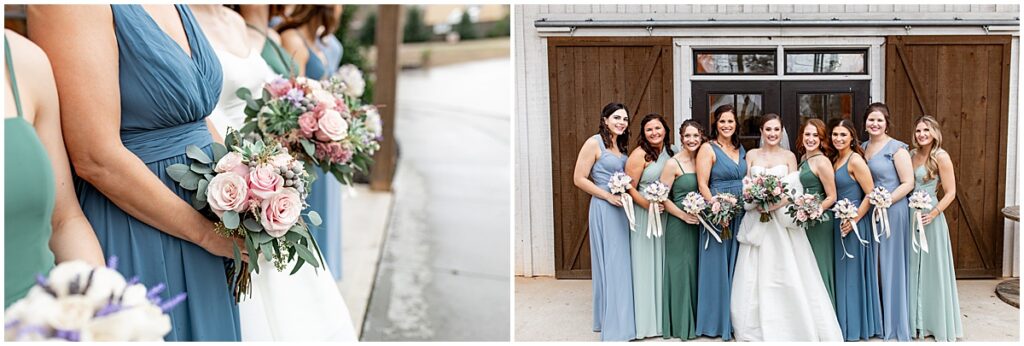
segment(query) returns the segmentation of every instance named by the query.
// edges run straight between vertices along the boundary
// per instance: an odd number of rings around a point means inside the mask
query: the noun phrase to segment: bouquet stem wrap
[[[925,232],[925,227],[922,220],[923,215],[921,210],[915,210],[914,216],[915,232],[917,236],[912,236],[912,248],[915,253],[918,253],[918,248],[920,248],[922,252],[928,253],[929,249],[927,240]]]
[[[629,194],[623,193],[624,194],[619,194],[622,205],[626,216],[629,223],[630,230],[635,232],[635,218],[634,203],[632,198]]]
[[[888,208],[876,206],[872,213],[872,230],[875,242],[880,243],[881,234],[883,231],[887,239],[891,237],[891,229],[888,214]]]
[[[648,222],[647,227],[646,234],[648,238],[655,237],[661,237],[663,234],[663,226],[660,219],[660,213],[657,208],[657,204],[652,202],[649,206],[648,211]]]

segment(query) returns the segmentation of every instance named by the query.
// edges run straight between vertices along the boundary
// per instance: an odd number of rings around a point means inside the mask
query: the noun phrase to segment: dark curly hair
[[[606,148],[610,148],[612,135],[611,131],[606,124],[606,120],[615,112],[621,109],[627,111],[627,120],[628,118],[628,108],[622,103],[613,102],[606,105],[603,109],[601,113],[599,125],[599,133]],[[628,153],[626,149],[628,145],[629,132],[628,125],[623,134],[618,136],[615,144],[620,153],[624,154]]]
[[[730,140],[731,144],[738,149],[740,145],[739,137],[740,129],[740,122],[735,112],[735,108],[730,104],[726,104],[718,107],[714,111],[714,115],[711,127],[711,134],[710,138],[715,141],[718,137],[718,128],[717,124],[724,113],[729,113],[733,114],[735,122],[735,128]]]

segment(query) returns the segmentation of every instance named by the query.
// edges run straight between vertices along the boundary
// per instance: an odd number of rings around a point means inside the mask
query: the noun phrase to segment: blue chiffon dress
[[[894,338],[900,341],[910,341],[909,306],[909,276],[911,235],[908,199],[906,197],[893,201],[888,211],[889,222],[891,229],[891,236],[882,235],[878,244],[879,274],[881,285],[882,318],[883,326],[883,339],[888,340]],[[901,148],[905,150],[909,147],[906,144],[891,138],[879,151],[867,161],[876,187],[880,186],[886,188],[891,194],[900,184],[893,158],[895,153]],[[868,143],[863,143],[862,147],[866,150]]]
[[[870,214],[861,219],[857,224],[858,231],[864,240],[873,241],[866,245],[859,241],[856,234],[852,232],[845,237],[841,236],[841,223],[838,219],[834,224],[835,293],[837,317],[844,339],[848,341],[867,340],[876,336],[881,336],[881,316],[878,280],[878,262],[877,249],[870,234]],[[865,195],[859,183],[851,178],[849,171],[849,159],[835,173],[835,181],[838,201],[845,199],[859,207]],[[845,255],[847,252],[854,257],[850,258]]]
[[[197,145],[210,155],[211,137],[204,119],[214,109],[221,91],[222,79],[221,65],[187,5],[175,5],[188,39],[191,56],[161,29],[140,5],[111,5],[114,29],[119,51],[120,135],[123,145],[143,162],[152,173],[183,200],[190,200],[190,194],[171,179],[164,170],[170,165],[190,162],[185,153],[186,145]],[[129,215],[88,182],[76,177],[75,187],[83,211],[95,231],[105,256],[117,256],[119,260],[118,270],[127,278],[136,277],[149,288],[164,282],[167,286],[161,297],[168,300],[173,293],[186,292],[187,298],[184,303],[169,311],[173,330],[164,338],[168,341],[238,341],[240,337],[238,310],[228,286],[225,265],[229,259],[211,254],[199,246],[163,232]]]
[[[593,331],[601,331],[601,341],[628,341],[636,337],[631,266],[630,231],[628,222],[623,207],[617,207],[598,197],[591,197],[589,209],[589,220],[593,297]],[[599,188],[608,191],[608,181],[615,172],[623,172],[627,156],[623,154],[619,156],[609,151],[605,146],[599,134],[595,136],[601,151],[600,158],[595,162],[589,176]]]
[[[720,336],[725,341],[731,340],[733,335],[730,313],[732,279],[735,268],[738,245],[736,238],[744,212],[740,210],[730,223],[730,237],[719,243],[709,234],[707,229],[702,227],[699,247],[696,334],[714,337]],[[742,198],[742,180],[748,171],[745,159],[746,152],[742,145],[739,149],[739,161],[734,161],[714,143],[709,143],[714,151],[716,159],[711,169],[709,184],[711,194],[730,193],[738,198]],[[704,248],[706,242],[708,247]]]

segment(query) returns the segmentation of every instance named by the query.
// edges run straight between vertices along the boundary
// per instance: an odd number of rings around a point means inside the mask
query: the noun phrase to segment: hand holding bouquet
[[[732,220],[742,209],[738,199],[735,195],[728,193],[721,193],[713,197],[706,212],[707,216],[706,219],[715,225],[721,226],[721,239],[716,234],[717,230],[712,227],[708,227],[708,231],[718,240],[730,238],[730,231],[729,224]],[[708,242],[706,240],[705,250]]]
[[[292,157],[286,148],[273,140],[266,142],[256,134],[250,134],[240,141],[238,132],[230,132],[225,139],[226,147],[217,143],[212,143],[213,158],[194,145],[187,146],[186,154],[193,161],[189,164],[176,164],[167,168],[168,175],[184,189],[194,192],[191,205],[215,222],[216,232],[223,236],[243,239],[248,253],[255,259],[260,253],[268,260],[272,260],[277,270],[281,271],[298,255],[298,259],[293,267],[292,275],[306,262],[316,268],[320,267],[319,249],[301,217],[306,204],[310,179],[301,162]],[[235,245],[233,275],[229,278],[236,300],[249,293],[250,271],[259,269],[258,261],[251,261],[252,265],[242,262],[241,250]],[[322,219],[314,210],[306,214],[313,225],[319,225]]]
[[[912,248],[915,253],[918,252],[918,248],[927,253],[929,252],[923,219],[924,213],[930,211],[932,208],[932,198],[928,193],[922,190],[916,190],[909,198],[909,207],[914,209],[915,232],[919,236],[915,237],[912,237]]]
[[[887,210],[893,204],[891,193],[885,188],[877,185],[867,197],[869,201],[874,207],[872,214],[872,230],[875,241],[880,243],[880,236],[883,231],[888,239],[891,235],[891,229]],[[878,229],[880,226],[881,230]]]
[[[660,219],[660,204],[668,199],[669,187],[660,181],[654,181],[646,186],[642,191],[649,202],[649,206],[647,236],[649,239],[652,235],[655,237],[661,237],[663,234],[663,226]]]
[[[110,257],[107,267],[94,267],[80,260],[63,262],[52,269],[46,278],[40,275],[26,297],[19,300],[5,310],[5,341],[163,341],[163,337],[171,330],[171,319],[166,313],[186,299],[185,293],[180,293],[165,301],[161,296],[166,286],[161,283],[147,290],[136,278],[128,281],[115,269],[117,262],[116,257]]]
[[[849,200],[844,198],[836,203],[832,209],[836,219],[840,220],[840,226],[844,223],[848,223],[858,240],[863,246],[870,242],[861,238],[856,222],[854,221],[858,215],[858,207]],[[849,258],[854,258],[854,256],[847,251],[844,242],[840,241],[845,256]],[[845,238],[845,234],[841,236]]]
[[[789,205],[786,212],[788,216],[794,219],[797,226],[807,229],[826,220],[827,216],[821,206],[821,199],[815,194],[802,194],[791,197],[793,203]]]
[[[633,206],[633,199],[627,192],[631,187],[631,177],[621,171],[613,173],[609,180],[608,185],[610,192],[614,195],[618,195],[630,226],[631,231],[635,231],[635,212]]]
[[[787,185],[780,177],[770,174],[757,174],[743,178],[743,198],[746,203],[754,204],[761,208],[760,222],[766,222],[770,221],[772,217],[769,211],[770,207],[782,201],[787,192],[786,189]]]

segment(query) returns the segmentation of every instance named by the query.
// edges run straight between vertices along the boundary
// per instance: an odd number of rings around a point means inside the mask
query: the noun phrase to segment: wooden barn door
[[[610,102],[620,102],[628,107],[630,118],[630,149],[634,148],[639,134],[639,122],[644,115],[654,112],[665,116],[673,129],[672,58],[671,37],[576,38],[560,37],[548,39],[548,51],[552,153],[552,177],[553,184],[555,269],[557,278],[590,278],[590,254],[588,224],[588,209],[591,196],[574,186],[572,176],[578,152],[587,138],[597,133],[601,109]]]
[[[886,61],[886,100],[893,117],[893,136],[909,144],[912,140],[913,122],[921,113],[936,116],[942,128],[943,145],[953,160],[957,181],[957,199],[945,212],[950,229],[955,268],[959,278],[996,277],[1001,275],[1003,228],[1004,224],[1000,209],[1004,207],[1010,58],[1011,36],[891,36],[887,38]]]

